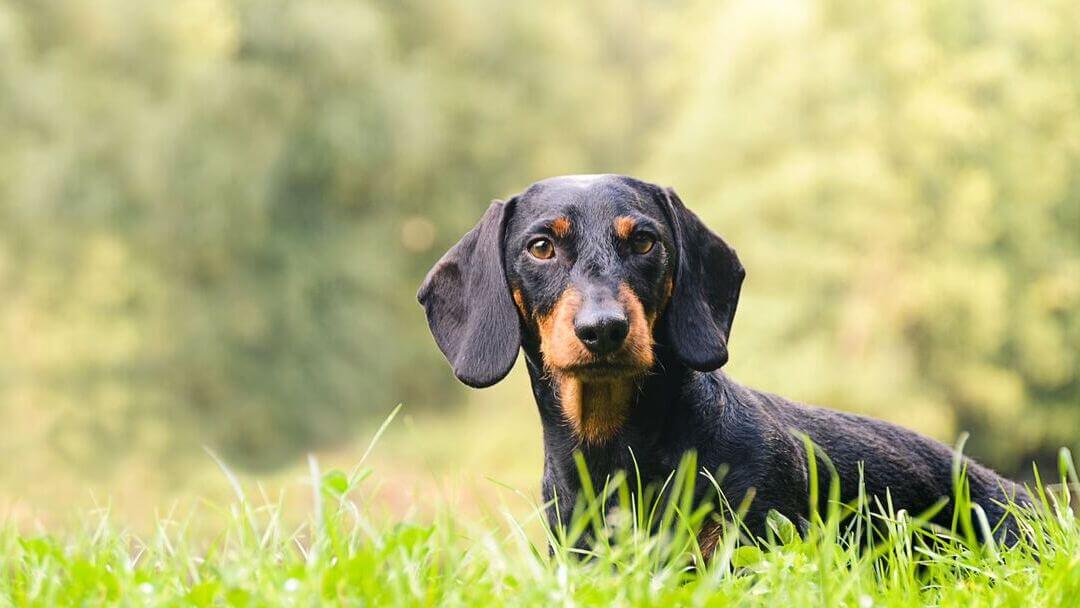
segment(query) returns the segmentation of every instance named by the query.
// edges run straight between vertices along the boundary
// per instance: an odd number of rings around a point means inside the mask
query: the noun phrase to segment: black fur
[[[429,273],[419,291],[418,299],[425,309],[430,327],[436,342],[452,366],[456,377],[469,386],[483,388],[498,382],[510,371],[516,358],[520,340],[519,319],[508,289],[501,259],[501,246],[507,208],[514,204],[496,200],[492,202],[480,222],[443,256]]]
[[[710,371],[722,367],[728,360],[727,344],[745,271],[732,248],[710,230],[688,209],[671,189],[665,189],[663,209],[675,236],[676,255],[675,290],[664,320],[667,326],[667,336],[674,350],[685,364],[698,371]]]
[[[808,406],[741,386],[718,370],[728,359],[727,344],[744,271],[734,251],[687,210],[674,192],[624,176],[573,176],[539,181],[513,200],[514,205],[493,204],[479,224],[438,262],[420,290],[434,337],[461,380],[472,386],[488,386],[508,373],[519,345],[523,349],[543,427],[545,453],[543,492],[545,500],[557,499],[563,516],[573,511],[581,485],[572,454],[580,449],[593,479],[600,481],[619,470],[632,471],[631,448],[644,483],[662,483],[687,451],[697,451],[699,465],[711,471],[728,470],[721,483],[725,496],[735,505],[753,488],[756,494],[745,522],[754,534],[765,535],[765,514],[773,508],[796,522],[807,517],[809,489],[806,449],[796,433],[805,433],[829,456],[840,477],[842,500],[849,501],[857,497],[861,464],[867,495],[884,500],[888,491],[894,507],[918,515],[944,497],[953,497],[952,450],[938,442],[880,420]],[[566,289],[610,291],[617,282],[630,286],[648,314],[661,314],[655,326],[655,365],[637,384],[637,394],[619,431],[601,443],[584,442],[567,422],[552,374],[544,366],[537,329],[530,315],[547,315]],[[966,460],[972,498],[995,526],[1006,515],[1000,504],[1010,498],[1028,500],[1020,487],[973,461]],[[615,217],[635,217],[638,228],[656,237],[656,246],[646,255],[630,255],[610,231]],[[554,239],[558,257],[542,263],[530,257],[525,249],[538,236]],[[550,226],[555,217],[568,218],[574,229],[565,238],[552,236]],[[529,316],[518,315],[509,290],[520,290]],[[949,505],[933,521],[948,527],[953,515]],[[670,301],[665,301],[665,283],[675,279]],[[698,484],[701,501],[707,498],[708,484]]]

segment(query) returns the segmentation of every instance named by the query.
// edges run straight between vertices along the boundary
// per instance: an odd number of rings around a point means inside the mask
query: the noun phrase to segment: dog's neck
[[[638,397],[638,379],[628,378],[600,381],[592,381],[554,374],[551,377],[551,388],[555,392],[563,417],[583,443],[595,445],[608,441],[615,436],[626,423],[630,412]]]
[[[683,438],[679,443],[698,437],[700,424],[685,395],[684,387],[700,374],[689,369],[673,356],[658,347],[655,366],[650,373],[627,384],[606,387],[587,384],[569,384],[544,368],[539,351],[526,345],[524,349],[534,395],[543,427],[544,461],[543,495],[545,501],[558,500],[558,510],[549,511],[549,524],[556,525],[555,513],[570,514],[574,508],[581,485],[575,453],[580,452],[589,475],[594,484],[602,484],[618,471],[639,476],[645,484],[660,483],[678,464],[682,451],[702,447],[688,444],[677,450],[666,450],[673,438]],[[585,415],[601,416],[614,427],[604,429],[604,436],[585,436],[567,413],[568,406],[572,415],[576,406],[582,408]]]
[[[674,419],[675,410],[681,407],[681,387],[694,372],[661,349],[657,349],[656,363],[650,372],[640,377],[605,381],[591,381],[566,377],[544,368],[539,350],[526,344],[524,350],[533,390],[544,429],[545,445],[550,460],[552,450],[563,456],[579,448],[586,457],[614,450],[625,452],[627,447],[644,440],[649,436],[663,431],[667,422]]]

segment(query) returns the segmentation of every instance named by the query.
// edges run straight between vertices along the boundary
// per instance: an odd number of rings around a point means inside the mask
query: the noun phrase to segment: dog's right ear
[[[520,322],[505,276],[502,254],[504,226],[516,199],[506,202],[494,200],[477,225],[444,255],[429,272],[418,293],[418,299],[425,309],[429,326],[437,344],[451,365],[457,378],[471,387],[483,388],[494,384],[507,375],[515,362],[520,344]]]

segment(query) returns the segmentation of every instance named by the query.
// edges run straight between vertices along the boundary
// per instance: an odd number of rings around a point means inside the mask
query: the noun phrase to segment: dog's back
[[[873,508],[890,506],[915,517],[932,510],[941,499],[949,500],[930,521],[946,528],[951,525],[959,475],[970,488],[970,499],[983,510],[991,527],[1006,518],[1003,505],[1009,502],[1029,503],[1030,499],[1022,487],[969,458],[960,456],[944,444],[897,425],[873,418],[797,403],[775,395],[739,386],[728,392],[739,401],[724,406],[750,408],[760,411],[759,423],[776,425],[778,430],[808,437],[818,452],[819,498],[827,498],[831,465],[839,477],[841,500],[847,503],[855,501],[862,490]],[[734,383],[725,377],[724,382]]]

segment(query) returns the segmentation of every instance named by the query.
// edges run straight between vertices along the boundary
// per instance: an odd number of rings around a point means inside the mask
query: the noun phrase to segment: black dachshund
[[[506,376],[523,348],[543,427],[545,451],[544,500],[557,499],[560,514],[572,513],[581,485],[573,454],[580,449],[593,480],[602,480],[619,470],[633,471],[635,459],[644,484],[664,481],[687,451],[696,451],[699,464],[710,471],[726,470],[720,487],[734,505],[751,491],[755,493],[744,523],[753,534],[765,535],[765,516],[772,508],[793,521],[806,522],[810,495],[807,451],[801,433],[827,454],[838,474],[843,501],[856,499],[861,478],[867,495],[884,500],[888,491],[893,507],[918,515],[954,493],[952,450],[942,444],[884,421],[802,405],[739,385],[719,370],[728,359],[728,340],[745,272],[734,250],[690,212],[673,191],[622,175],[561,176],[537,182],[511,200],[493,202],[480,220],[432,269],[418,293],[435,340],[460,380],[471,387],[488,387]],[[1002,532],[1015,527],[1001,503],[1026,497],[1020,487],[975,462],[965,461],[972,500]],[[954,513],[946,505],[933,520],[948,527]]]

